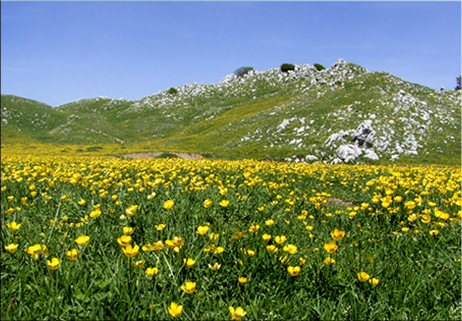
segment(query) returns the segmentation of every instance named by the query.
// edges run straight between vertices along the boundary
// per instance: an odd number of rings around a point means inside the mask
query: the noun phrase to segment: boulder
[[[361,155],[362,155],[362,152],[357,146],[350,144],[346,145],[342,145],[337,149],[336,154],[340,159],[347,163],[348,162],[352,161]]]
[[[376,132],[373,130],[372,125],[372,120],[367,120],[360,124],[356,130],[352,135],[354,141],[360,146],[371,147],[374,145]]]
[[[373,150],[367,149],[363,151],[365,152],[364,157],[375,160],[379,160],[379,157]]]
[[[313,155],[307,155],[305,158],[306,161],[314,161],[318,160],[318,157],[317,157]]]

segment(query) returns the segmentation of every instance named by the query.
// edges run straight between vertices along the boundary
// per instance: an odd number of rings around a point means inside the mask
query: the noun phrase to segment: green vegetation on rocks
[[[187,84],[173,88],[177,94],[162,91],[135,101],[119,100],[102,97],[78,100],[55,108],[29,99],[6,95],[1,96],[2,121],[1,126],[2,149],[19,143],[31,146],[39,144],[71,145],[71,150],[88,148],[79,145],[116,146],[121,154],[134,145],[139,150],[210,154],[217,158],[234,159],[248,158],[311,162],[321,161],[329,163],[420,164],[461,164],[461,91],[434,90],[424,86],[407,82],[386,72],[370,72],[365,68],[339,59],[328,69],[321,70],[311,65],[294,65],[292,72],[284,72],[279,68],[262,71],[253,70],[243,77],[232,74],[226,76],[217,84]]]

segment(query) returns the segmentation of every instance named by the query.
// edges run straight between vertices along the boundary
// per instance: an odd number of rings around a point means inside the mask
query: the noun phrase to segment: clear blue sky
[[[320,63],[329,68],[338,58],[363,66],[370,71],[387,71],[407,81],[438,89],[443,86],[453,90],[456,84],[455,78],[461,73],[461,1],[439,2],[184,2],[18,2],[1,1],[1,92],[33,99],[55,106],[84,98],[103,96],[136,100],[169,88],[195,82],[202,84],[216,83],[242,66],[251,66],[260,71],[278,67],[283,63],[304,64]]]

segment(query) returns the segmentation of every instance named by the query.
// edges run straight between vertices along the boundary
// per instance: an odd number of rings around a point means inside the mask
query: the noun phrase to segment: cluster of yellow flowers
[[[178,159],[133,161],[103,158],[22,158],[2,156],[2,213],[9,235],[5,239],[12,243],[4,245],[5,251],[13,255],[19,248],[34,258],[54,256],[46,262],[50,270],[58,270],[63,264],[64,254],[70,262],[86,256],[85,247],[98,238],[102,228],[107,224],[118,229],[111,242],[121,257],[131,263],[126,265],[144,269],[144,278],[153,277],[160,273],[170,273],[152,260],[152,256],[164,255],[165,261],[171,258],[181,260],[181,268],[191,272],[202,267],[215,275],[221,275],[231,260],[222,259],[232,257],[239,275],[234,275],[240,288],[252,283],[252,276],[246,275],[244,269],[250,260],[268,259],[281,269],[288,279],[297,280],[308,271],[307,260],[311,260],[309,253],[319,253],[321,267],[331,271],[344,260],[339,252],[358,245],[358,241],[348,236],[352,229],[338,224],[342,221],[368,236],[369,244],[376,242],[369,223],[380,217],[395,223],[391,237],[409,234],[439,238],[442,230],[461,221],[461,172],[452,168],[441,170],[436,168],[376,167],[281,164],[251,161],[190,161]],[[368,282],[374,287],[382,282],[374,271],[355,267],[359,282]],[[40,212],[49,226],[43,226],[37,221],[36,235],[21,230],[30,231],[33,217],[27,214],[31,209]],[[182,280],[181,290],[190,295],[196,290],[197,282]],[[240,307],[228,307],[233,320],[240,320],[247,313]],[[172,302],[167,311],[174,317],[182,313],[183,306]],[[345,191],[360,198],[358,203],[341,199]],[[61,243],[66,245],[66,250],[59,253],[51,244]],[[199,225],[193,215],[210,218],[210,223],[202,221]],[[178,222],[178,217],[187,218],[186,222]],[[66,239],[75,240],[70,245]]]

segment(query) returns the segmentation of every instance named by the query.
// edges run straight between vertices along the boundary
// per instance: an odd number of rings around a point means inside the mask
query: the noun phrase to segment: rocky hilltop
[[[113,144],[125,148],[132,146],[148,150],[210,154],[220,158],[270,158],[279,160],[308,162],[319,161],[330,163],[411,163],[460,164],[461,128],[461,90],[434,90],[424,86],[407,82],[386,72],[371,71],[340,59],[327,69],[320,70],[309,64],[296,65],[293,71],[284,72],[279,68],[262,71],[253,70],[243,76],[227,75],[217,84],[189,84],[165,90],[136,101],[119,100],[103,97],[84,99],[54,108],[20,97],[2,95],[2,143],[11,141],[20,134],[42,142],[81,145]]]

